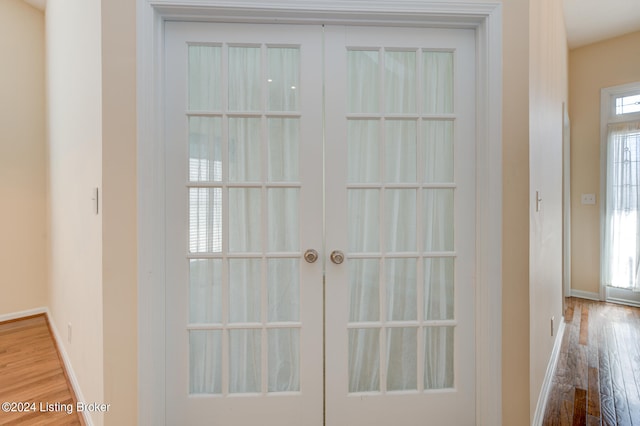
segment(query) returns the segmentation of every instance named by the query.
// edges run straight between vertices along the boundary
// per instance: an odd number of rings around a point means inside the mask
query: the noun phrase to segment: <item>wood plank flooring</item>
[[[640,426],[640,309],[573,298],[568,298],[565,318],[566,328],[543,424],[548,425],[604,425]],[[0,402],[35,403],[35,411],[0,413],[0,425],[84,425],[83,419],[75,411],[75,399],[44,315],[0,324]],[[74,408],[69,415],[64,408]]]
[[[10,412],[0,409],[0,425],[85,425],[83,418],[75,411],[76,399],[70,386],[45,316],[44,314],[14,321],[0,323],[0,403],[16,403],[13,408],[17,409],[22,408],[21,412]]]
[[[558,363],[543,422],[544,426],[584,425],[588,426],[603,425],[640,426],[640,309],[619,305],[574,298],[568,298],[565,316],[565,329]]]

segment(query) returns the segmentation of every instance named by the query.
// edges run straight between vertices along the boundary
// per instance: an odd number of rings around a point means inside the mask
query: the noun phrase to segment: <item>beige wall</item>
[[[627,35],[575,49],[570,52],[570,99],[571,139],[571,201],[572,289],[595,293],[599,293],[600,273],[600,201],[600,92],[602,88],[640,81],[640,31]],[[581,197],[582,193],[596,193],[597,205],[581,205]]]
[[[48,181],[50,241],[49,250],[50,298],[49,302],[54,324],[63,338],[63,345],[70,359],[84,398],[88,402],[105,402],[104,393],[103,361],[104,355],[103,339],[102,214],[95,214],[94,189],[102,186],[102,123],[101,88],[102,84],[101,35],[101,0],[48,0],[46,14],[49,141],[49,172]],[[92,413],[94,425],[103,425],[103,414]],[[68,341],[67,325],[72,324],[72,340]]]
[[[530,173],[529,197],[530,239],[529,306],[530,320],[530,415],[532,420],[556,336],[563,314],[562,292],[563,194],[562,187],[563,165],[563,104],[568,100],[568,52],[562,7],[562,3],[555,0],[539,0],[531,2],[529,101],[530,109],[529,131]],[[535,200],[536,190],[541,201],[537,210]],[[551,333],[551,321],[554,317],[554,334]]]
[[[46,306],[47,297],[45,260],[46,232],[45,176],[46,166],[45,124],[44,17],[43,13],[19,0],[1,0],[0,5],[0,109],[0,294],[0,315]]]
[[[68,322],[73,324],[73,340],[65,345],[85,399],[90,402],[106,402],[112,406],[105,415],[93,414],[95,425],[133,425],[137,423],[137,289],[136,196],[135,2],[127,0],[75,0],[71,6],[67,0],[47,0],[47,16],[50,141],[50,172],[49,176],[51,247],[51,311],[57,327],[66,337]],[[100,214],[93,212],[93,189],[100,188]]]
[[[529,346],[529,222],[528,217],[529,195],[529,0],[503,1],[503,179],[502,276],[503,296],[502,329],[503,334],[502,349],[502,420],[504,425],[524,425],[529,423],[530,385],[528,365],[530,357]]]
[[[136,44],[135,40],[136,18],[135,2],[130,0],[110,0],[102,2],[102,118],[103,122],[102,145],[103,199],[103,295],[105,399],[113,404],[114,409],[105,416],[105,423],[109,425],[133,425],[137,423],[137,323],[137,231],[136,148]]]

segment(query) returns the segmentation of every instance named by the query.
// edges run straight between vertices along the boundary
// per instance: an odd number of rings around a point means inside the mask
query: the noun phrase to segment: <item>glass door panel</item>
[[[473,424],[474,380],[466,368],[474,363],[473,319],[473,255],[475,244],[473,91],[464,93],[465,88],[473,87],[474,33],[443,30],[351,27],[326,27],[326,47],[332,54],[326,69],[332,85],[327,86],[327,123],[327,157],[331,168],[327,176],[327,250],[346,249],[344,265],[327,263],[327,329],[327,424],[400,424],[398,419],[428,418],[435,424]],[[465,410],[456,409],[464,399]]]
[[[167,65],[168,97],[177,101],[167,104],[167,193],[172,202],[167,208],[168,258],[174,259],[167,265],[167,381],[167,394],[173,408],[167,411],[168,424],[198,424],[204,419],[213,419],[214,425],[265,424],[279,425],[322,424],[322,352],[316,351],[322,339],[322,265],[305,263],[301,252],[307,248],[321,249],[322,229],[313,224],[321,223],[321,164],[313,160],[321,157],[320,105],[320,28],[253,26],[167,22]],[[287,412],[286,419],[276,413]]]

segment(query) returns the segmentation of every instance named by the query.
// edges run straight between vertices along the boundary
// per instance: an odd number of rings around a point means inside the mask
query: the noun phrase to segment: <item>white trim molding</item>
[[[605,291],[606,297],[604,300],[608,302],[620,304],[637,307],[640,307],[640,293],[634,291],[629,289],[620,288],[612,287],[606,287]]]
[[[571,139],[570,134],[570,119],[566,102],[563,102],[563,190],[563,296],[566,297],[571,294],[571,152],[570,143]]]
[[[165,243],[164,228],[164,163],[162,122],[163,101],[163,68],[164,22],[169,20],[266,23],[419,26],[474,29],[476,33],[477,63],[477,183],[476,306],[476,424],[482,426],[501,425],[502,401],[502,280],[501,276],[502,244],[502,2],[485,3],[448,1],[433,2],[422,0],[329,0],[321,2],[310,0],[137,0],[138,180],[138,283],[139,425],[165,425],[165,325],[164,262]]]
[[[559,325],[550,359],[547,368],[543,383],[540,392],[537,403],[536,409],[532,423],[532,426],[541,426],[543,422],[546,408],[549,396],[552,386],[553,379],[559,358],[565,327],[564,318]]]
[[[48,309],[45,307],[41,307],[17,312],[4,314],[0,315],[0,323],[8,321],[11,321],[27,317],[43,314],[48,314]]]
[[[640,120],[640,112],[616,115],[615,110],[615,100],[617,97],[637,94],[640,90],[640,81],[621,85],[603,88],[601,90],[600,127],[601,134],[600,143],[600,245],[600,277],[599,300],[628,305],[633,306],[640,306],[640,296],[632,291],[626,291],[626,295],[624,289],[617,289],[613,287],[608,287],[606,282],[604,265],[605,241],[607,187],[606,176],[607,178],[608,137],[608,128],[609,124],[620,123]]]
[[[571,297],[575,297],[590,300],[596,301],[600,301],[601,299],[600,294],[595,292],[591,292],[573,289],[572,288],[570,295]]]
[[[50,311],[46,308],[46,314],[48,323],[56,343],[56,346],[59,354],[63,361],[69,381],[74,391],[77,401],[81,402],[85,402],[86,400],[83,395],[79,382],[73,368],[69,357],[65,349],[62,338],[56,327],[55,323],[51,317]],[[87,426],[93,426],[94,424],[89,411],[85,410],[82,413],[83,418]]]

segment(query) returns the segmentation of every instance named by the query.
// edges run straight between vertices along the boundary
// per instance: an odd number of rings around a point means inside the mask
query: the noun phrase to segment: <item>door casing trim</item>
[[[476,139],[477,143],[476,232],[476,424],[481,425],[500,425],[502,408],[501,376],[502,326],[502,282],[501,278],[502,238],[502,3],[478,3],[372,0],[329,1],[289,0],[272,1],[260,0],[137,0],[137,87],[138,139],[137,143],[138,195],[138,418],[140,425],[165,425],[165,406],[171,403],[165,396],[165,326],[164,267],[165,261],[164,210],[163,89],[164,22],[169,20],[268,23],[415,26],[454,28],[470,28],[476,30],[477,70]]]

